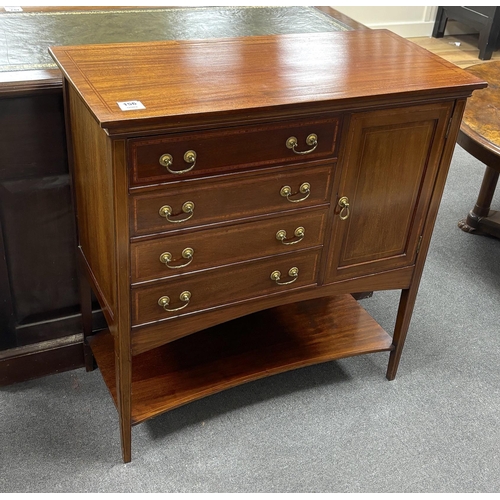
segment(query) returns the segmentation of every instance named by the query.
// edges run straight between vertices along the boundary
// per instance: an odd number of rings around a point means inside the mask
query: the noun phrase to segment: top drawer
[[[339,121],[338,116],[325,119],[306,120],[214,130],[196,133],[174,134],[151,138],[129,139],[130,168],[130,185],[134,186],[175,181],[185,178],[209,175],[253,167],[313,159],[334,158],[336,154],[336,139]]]

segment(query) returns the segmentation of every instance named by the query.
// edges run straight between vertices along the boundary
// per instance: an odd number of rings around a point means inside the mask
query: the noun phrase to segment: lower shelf
[[[237,319],[196,333],[141,354],[132,358],[132,423],[137,424],[147,419],[192,401],[240,384],[282,372],[310,365],[361,354],[392,350],[392,339],[372,317],[349,295],[344,295],[306,301],[270,309]],[[116,386],[114,344],[112,336],[106,331],[90,338],[91,347],[103,377],[116,403]]]

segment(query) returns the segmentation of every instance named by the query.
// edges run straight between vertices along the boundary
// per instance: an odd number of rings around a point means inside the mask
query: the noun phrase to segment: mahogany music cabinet
[[[86,340],[94,357],[118,409],[124,462],[131,461],[131,426],[190,401],[251,380],[311,364],[372,352],[389,351],[388,380],[395,377],[467,96],[486,83],[386,30],[144,43],[54,47],[50,51],[62,71],[78,231],[79,258],[87,281],[91,284],[104,312],[110,330],[91,336],[88,305],[84,304]],[[401,288],[402,292],[394,333],[391,337],[359,306],[350,293]]]

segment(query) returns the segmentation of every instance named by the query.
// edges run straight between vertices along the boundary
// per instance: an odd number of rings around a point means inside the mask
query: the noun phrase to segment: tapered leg
[[[131,365],[129,360],[121,360],[117,351],[115,351],[115,358],[116,380],[119,420],[123,462],[127,463],[131,461],[131,379]]]
[[[418,289],[418,286],[414,286],[409,289],[402,290],[397,316],[393,338],[394,349],[390,354],[386,376],[388,380],[392,380],[395,378],[405,341],[412,315]]]

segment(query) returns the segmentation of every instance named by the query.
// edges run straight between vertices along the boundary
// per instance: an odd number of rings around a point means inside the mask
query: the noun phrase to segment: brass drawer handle
[[[286,285],[294,283],[298,278],[299,273],[299,269],[296,267],[292,267],[288,272],[288,276],[292,277],[293,279],[286,282],[282,282],[280,281],[281,277],[281,273],[277,270],[272,272],[270,276],[270,279],[276,282],[277,285]]]
[[[306,144],[313,147],[306,151],[298,151],[294,148],[299,144],[297,138],[293,136],[289,137],[286,142],[286,146],[288,149],[292,149],[294,153],[301,155],[309,154],[315,150],[318,144],[318,139],[316,134],[310,134],[306,139]]]
[[[164,154],[159,158],[159,163],[167,169],[167,171],[173,174],[182,174],[186,173],[190,171],[195,167],[196,161],[196,156],[197,158],[196,152],[192,150],[187,150],[184,155],[184,162],[193,164],[189,168],[182,170],[171,170],[170,168],[173,163],[173,159],[172,155],[168,154]]]
[[[183,250],[181,254],[183,259],[187,259],[187,262],[179,265],[172,265],[170,264],[173,258],[171,252],[164,252],[160,255],[159,260],[169,268],[172,269],[177,269],[182,268],[188,266],[192,262],[194,253],[193,249],[188,247]]]
[[[179,298],[182,302],[186,302],[187,303],[182,306],[176,308],[170,309],[166,308],[170,303],[170,298],[167,296],[163,296],[158,299],[158,305],[162,307],[165,311],[169,312],[173,312],[181,310],[188,306],[190,301],[191,296],[191,292],[187,291],[185,291],[180,294]]]
[[[341,208],[341,210],[339,214],[339,216],[341,220],[345,220],[349,217],[350,213],[349,207],[350,207],[348,198],[344,196],[339,199],[338,204]]]
[[[305,182],[300,185],[299,190],[300,193],[305,194],[305,196],[301,198],[297,199],[290,198],[298,194],[298,193],[292,194],[291,187],[287,185],[281,188],[280,193],[281,196],[287,198],[288,202],[297,203],[306,200],[310,196],[311,190],[310,192],[311,187],[309,183]]]
[[[190,219],[194,214],[194,203],[190,201],[186,201],[182,206],[182,212],[190,215],[182,219],[171,219],[172,213],[172,208],[168,205],[162,206],[159,210],[159,216],[166,218],[168,222],[173,223],[181,223],[186,221]],[[179,213],[175,215],[180,215]]]
[[[287,241],[286,240],[286,236],[287,234],[285,230],[279,230],[276,234],[276,239],[285,245],[291,245],[299,243],[304,238],[305,234],[305,229],[302,227],[297,227],[294,232],[295,237],[299,239],[291,239]]]

